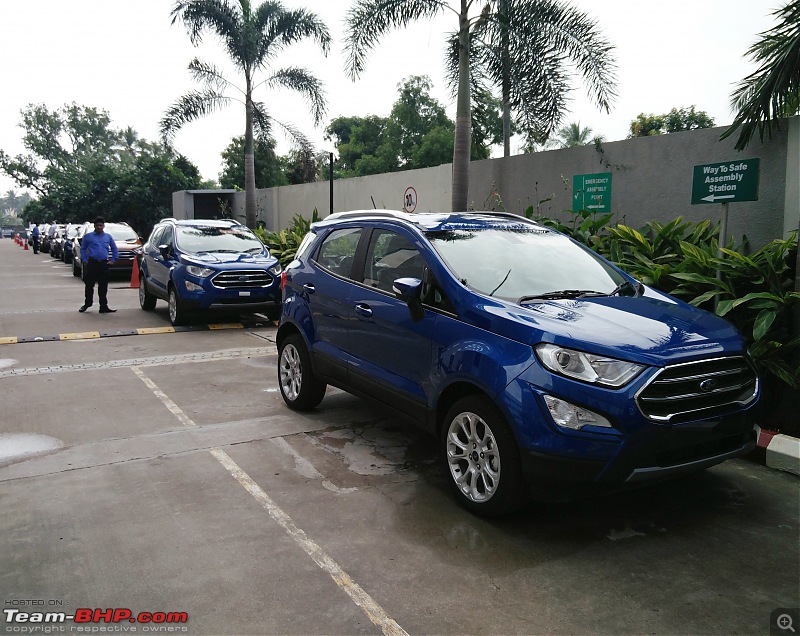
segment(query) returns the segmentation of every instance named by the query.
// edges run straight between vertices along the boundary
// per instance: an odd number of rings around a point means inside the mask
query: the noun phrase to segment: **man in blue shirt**
[[[40,242],[40,230],[38,224],[34,224],[33,228],[31,232],[31,242],[34,254],[37,254],[39,252]]]
[[[85,284],[85,303],[79,310],[82,314],[93,304],[94,286],[97,282],[100,307],[99,313],[113,313],[117,311],[108,307],[107,292],[109,276],[109,264],[113,264],[118,259],[118,249],[112,236],[104,232],[104,220],[101,216],[94,220],[94,232],[87,232],[81,240],[80,247],[80,257],[83,264],[83,277]]]

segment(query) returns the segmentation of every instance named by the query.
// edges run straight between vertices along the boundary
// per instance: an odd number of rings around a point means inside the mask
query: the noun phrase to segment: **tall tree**
[[[733,122],[720,138],[726,139],[739,129],[739,135],[735,146],[736,150],[744,150],[757,131],[763,142],[765,131],[771,139],[773,125],[777,125],[779,119],[797,114],[800,110],[800,0],[792,0],[773,13],[780,22],[776,27],[760,34],[760,39],[751,46],[746,53],[761,65],[756,71],[740,81],[732,95],[731,107],[738,112]]]
[[[470,72],[474,91],[490,87],[498,90],[502,100],[504,156],[510,156],[511,120],[516,122],[529,141],[540,142],[548,138],[561,122],[567,110],[568,99],[573,89],[569,68],[574,68],[586,85],[588,93],[600,109],[609,112],[616,97],[616,64],[613,54],[613,46],[605,39],[592,18],[561,0],[495,0],[493,14],[479,24],[471,37]],[[451,84],[455,84],[458,60],[451,42],[447,68]]]
[[[346,16],[346,38],[347,70],[353,80],[364,71],[368,53],[382,36],[395,27],[405,27],[417,20],[425,20],[433,17],[442,11],[451,11],[458,18],[458,80],[455,135],[453,154],[452,189],[451,207],[455,211],[467,210],[469,183],[469,166],[471,146],[471,111],[469,65],[470,40],[471,30],[491,13],[492,1],[488,2],[480,16],[470,18],[469,11],[475,0],[458,0],[459,10],[452,9],[445,0],[356,0]]]
[[[274,56],[291,45],[308,38],[316,42],[324,54],[328,54],[331,38],[327,28],[317,15],[305,10],[288,10],[279,2],[269,0],[254,8],[249,0],[176,0],[171,13],[173,24],[180,19],[187,28],[192,44],[198,46],[207,30],[221,39],[233,63],[244,79],[244,87],[237,87],[225,78],[219,69],[196,58],[188,66],[195,79],[204,85],[204,90],[190,92],[180,98],[166,113],[161,122],[162,137],[167,141],[186,123],[193,121],[229,103],[233,99],[226,91],[237,90],[245,107],[244,161],[245,165],[245,209],[247,226],[254,228],[256,223],[256,200],[254,135],[268,138],[273,121],[281,125],[304,151],[311,151],[311,144],[296,128],[273,119],[263,103],[254,100],[254,90],[262,84],[270,88],[287,88],[302,94],[309,104],[315,123],[319,123],[325,112],[326,104],[321,82],[306,69],[295,67],[282,68],[270,73],[261,83],[256,84],[256,73],[265,70]]]

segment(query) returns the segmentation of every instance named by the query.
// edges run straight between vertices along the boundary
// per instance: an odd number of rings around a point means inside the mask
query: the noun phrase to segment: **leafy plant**
[[[318,209],[314,208],[311,219],[307,220],[299,214],[294,215],[291,227],[278,231],[269,231],[258,227],[254,231],[275,257],[280,261],[281,265],[285,266],[293,260],[300,244],[310,229],[311,224],[320,220]]]
[[[621,224],[609,225],[608,215],[595,215],[585,212],[573,212],[572,224],[544,218],[539,222],[565,233],[587,245],[644,283],[661,291],[681,297],[691,304],[709,310],[731,321],[744,336],[763,381],[767,396],[763,401],[772,418],[784,419],[786,427],[796,434],[800,431],[792,421],[792,401],[800,405],[800,368],[796,362],[800,344],[800,333],[792,333],[792,309],[800,303],[800,293],[793,290],[797,258],[797,236],[775,240],[753,253],[746,237],[736,247],[731,240],[721,248],[718,243],[719,226],[706,221],[694,223],[679,217],[665,224],[651,221],[638,230]],[[776,415],[778,402],[782,402],[785,413]]]

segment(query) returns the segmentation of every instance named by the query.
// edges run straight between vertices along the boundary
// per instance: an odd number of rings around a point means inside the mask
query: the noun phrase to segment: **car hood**
[[[652,365],[660,365],[714,355],[746,352],[743,340],[734,326],[724,319],[648,288],[644,295],[637,297],[597,297],[557,300],[521,305],[500,303],[493,305],[488,304],[475,314],[492,315],[485,327],[514,339],[534,345],[540,342],[552,342],[559,345]]]
[[[276,258],[268,254],[231,253],[227,252],[206,252],[201,254],[193,254],[185,260],[201,264],[245,264],[258,265],[266,268],[271,266],[278,262]]]

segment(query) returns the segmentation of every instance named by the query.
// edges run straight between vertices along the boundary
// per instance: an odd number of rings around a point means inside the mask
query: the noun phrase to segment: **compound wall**
[[[612,173],[611,210],[619,221],[636,228],[651,220],[669,221],[679,215],[694,222],[704,219],[718,220],[723,212],[720,204],[691,205],[693,166],[755,158],[760,160],[758,201],[729,204],[728,232],[738,241],[746,234],[757,247],[800,227],[800,116],[783,121],[770,140],[761,143],[755,139],[743,153],[734,150],[735,136],[724,141],[718,140],[725,128],[714,128],[619,141],[571,149],[557,150],[472,162],[470,168],[470,199],[472,209],[501,209],[522,215],[529,205],[543,215],[569,221],[572,204],[572,179],[575,174]],[[406,191],[412,187],[416,195],[416,211],[450,211],[451,164],[432,168],[334,181],[333,211],[379,208],[403,209]],[[309,218],[315,207],[323,218],[330,212],[330,187],[327,182],[258,190],[258,220],[270,229],[282,229],[290,225],[295,213]],[[233,215],[244,221],[244,192],[233,196]]]

